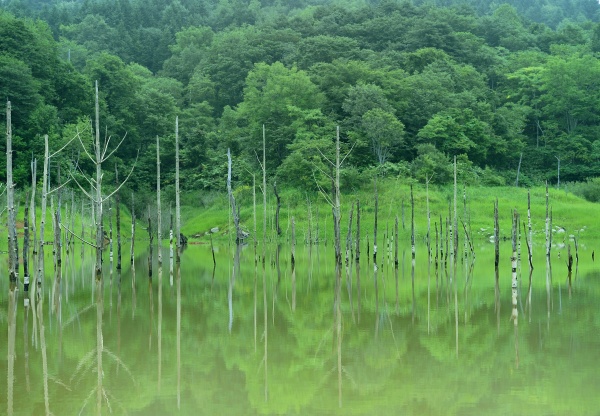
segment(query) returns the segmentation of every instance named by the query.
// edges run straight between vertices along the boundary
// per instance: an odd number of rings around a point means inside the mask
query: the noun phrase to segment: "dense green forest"
[[[351,150],[341,175],[345,189],[357,187],[374,174],[406,177],[441,184],[451,181],[450,160],[457,155],[461,182],[473,185],[514,185],[520,164],[520,186],[556,181],[560,162],[560,181],[584,181],[600,176],[600,46],[599,3],[594,0],[543,0],[495,2],[489,0],[373,1],[363,0],[177,0],[86,0],[80,1],[0,0],[0,96],[12,102],[13,145],[18,186],[28,183],[31,158],[43,155],[43,135],[48,133],[53,150],[79,132],[83,143],[90,143],[94,79],[100,83],[101,129],[107,137],[127,137],[115,156],[125,172],[140,153],[129,187],[143,201],[155,185],[155,137],[161,137],[163,177],[167,195],[173,191],[175,116],[179,117],[183,187],[188,190],[224,190],[228,148],[232,148],[237,187],[252,182],[249,173],[259,171],[256,153],[262,151],[262,125],[266,125],[268,173],[282,186],[313,190],[329,167],[324,159],[332,153],[336,126],[340,126],[343,148]],[[63,172],[87,172],[92,166],[81,155],[80,145],[76,142],[58,160]],[[113,166],[107,166],[105,183],[111,181]],[[0,179],[5,180],[4,159],[0,163]]]

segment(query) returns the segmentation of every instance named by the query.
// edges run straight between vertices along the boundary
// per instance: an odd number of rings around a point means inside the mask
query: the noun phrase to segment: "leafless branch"
[[[313,177],[319,191],[324,198],[328,205],[329,204],[330,206],[334,206],[334,204],[332,200],[327,194],[324,189],[320,186],[313,172]]]
[[[78,186],[83,193],[91,200],[94,201],[94,199],[90,193],[88,193],[71,173],[71,177]],[[87,180],[87,177],[86,178]]]
[[[127,136],[127,133],[125,133],[125,134],[121,140],[118,144],[109,154],[105,156],[105,151],[103,154],[101,159],[101,163],[105,161],[113,155],[119,148]],[[137,161],[137,156],[136,159]]]
[[[77,138],[79,137],[79,132],[77,131],[76,135],[71,139],[62,147],[61,148],[50,155],[49,158],[50,159],[54,156],[59,153],[63,150]]]
[[[56,188],[53,189],[47,192],[47,195],[49,195],[59,190],[69,183],[72,180],[70,179],[68,180]]]
[[[341,164],[342,166],[345,160],[350,154],[355,146],[356,143],[353,143],[352,146],[346,154],[342,159],[340,163],[340,168],[341,166]]]
[[[92,247],[96,248],[97,246],[94,244],[83,239],[74,233],[67,227],[64,224],[60,223],[60,227],[65,230],[73,236],[84,243],[89,245]]]
[[[328,178],[328,179],[333,181],[333,177],[327,173],[317,165],[318,164],[313,163],[313,166],[322,174]],[[313,175],[314,177],[314,173],[313,171]]]
[[[264,169],[264,168],[260,159],[256,151],[254,151],[258,162],[261,169],[261,170]]]
[[[317,150],[326,161],[327,159],[327,162],[333,166],[335,166],[335,162],[334,164],[330,159],[325,156],[321,150],[317,147],[316,148]]]
[[[80,136],[78,131],[77,136],[78,138],[82,148],[92,163],[96,163],[95,159],[90,155],[86,148]]]
[[[125,179],[125,180],[121,182],[119,186],[111,193],[109,195],[102,199],[102,203],[103,202],[107,200],[113,195],[120,190],[122,186],[126,183],[133,172],[134,169],[138,159],[139,153],[139,149],[134,162],[134,163],[129,173]]]

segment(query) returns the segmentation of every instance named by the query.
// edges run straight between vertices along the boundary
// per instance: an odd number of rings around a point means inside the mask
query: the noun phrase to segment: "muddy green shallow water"
[[[342,320],[340,350],[334,324],[335,273],[332,246],[297,246],[295,284],[292,277],[289,246],[275,247],[268,249],[264,281],[261,261],[255,267],[253,246],[242,248],[239,269],[233,269],[235,256],[228,246],[217,247],[215,271],[209,246],[190,246],[182,254],[179,279],[176,268],[171,286],[167,248],[161,273],[154,258],[150,282],[146,252],[136,255],[134,274],[127,260],[121,276],[109,272],[106,254],[102,312],[99,318],[93,279],[91,252],[64,260],[60,321],[50,310],[51,271],[44,283],[44,312],[47,370],[45,377],[39,337],[33,345],[32,311],[25,321],[22,289],[18,299],[14,379],[8,378],[8,288],[6,276],[0,284],[0,320],[2,324],[0,374],[1,415],[9,412],[10,396],[14,415],[43,415],[47,404],[53,415],[102,414],[157,415],[274,415],[278,414],[411,415],[600,415],[600,263],[592,262],[592,245],[581,245],[569,295],[565,249],[553,249],[551,277],[548,273],[542,247],[535,247],[531,313],[526,301],[529,281],[528,263],[522,263],[518,328],[509,320],[512,310],[509,246],[502,246],[499,286],[499,312],[496,303],[492,244],[477,246],[474,266],[460,258],[455,271],[428,266],[425,246],[418,246],[413,288],[409,247],[400,247],[397,280],[392,253],[379,253],[378,291],[376,303],[373,265],[368,262],[365,245],[360,263],[360,294],[355,264],[352,270],[351,303],[344,269],[342,273]],[[96,348],[100,339],[102,352],[100,367]],[[27,340],[29,357],[24,353]]]

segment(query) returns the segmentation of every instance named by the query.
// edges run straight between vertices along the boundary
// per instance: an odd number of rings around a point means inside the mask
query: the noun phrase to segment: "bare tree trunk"
[[[511,258],[512,276],[512,307],[511,320],[513,320],[515,332],[516,367],[519,368],[518,341],[518,314],[517,301],[518,297],[517,264],[518,261],[517,256],[517,236],[519,228],[518,223],[518,215],[516,209],[513,213],[512,240],[512,254]]]
[[[356,203],[357,207],[357,214],[356,237],[356,244],[355,261],[357,284],[357,320],[359,324],[360,322],[361,298],[360,279],[360,262],[359,264],[360,258],[360,202],[358,199]]]
[[[239,211],[236,202],[232,189],[231,184],[231,176],[232,162],[231,155],[229,147],[227,151],[228,163],[227,190],[228,192],[229,200],[236,230],[236,246],[241,244],[244,239],[243,233],[240,227]],[[278,228],[278,235],[280,234],[280,230]]]
[[[394,235],[394,264],[395,286],[395,310],[397,315],[399,312],[399,285],[398,276],[399,260],[398,256],[399,242],[398,237],[399,239],[399,224],[398,217],[396,214],[395,218]]]
[[[169,210],[170,223],[169,234],[169,266],[170,284],[171,288],[173,286],[174,266],[174,260],[173,237],[173,215],[171,209],[171,204]],[[213,261],[214,259],[214,250],[212,250],[212,233],[211,235],[211,251],[213,251]]]
[[[120,207],[120,194],[118,190],[120,186],[118,174],[118,169],[115,163],[115,184],[117,191],[115,195],[116,215],[116,221],[117,243],[117,264],[116,268],[119,273],[122,269],[122,257],[121,234],[121,230]]]
[[[416,256],[415,237],[414,211],[414,203],[413,188],[411,184],[410,188],[411,208],[411,271],[412,293],[412,323],[414,324],[415,320],[416,308],[415,283],[414,277],[415,277]]]
[[[377,255],[377,231],[378,209],[378,201],[377,182],[377,178],[375,178],[374,183],[374,196],[375,200],[374,213],[374,230],[373,253],[373,261],[374,279],[375,301],[375,310],[376,320],[375,333],[378,334],[379,316],[379,310],[378,287],[378,278]]]
[[[37,287],[36,282],[36,267],[35,262],[38,249],[37,246],[35,204],[36,183],[37,173],[37,158],[31,161],[32,185],[32,192],[29,210],[31,229],[33,236],[33,244],[32,259],[34,263],[33,266],[33,283],[30,298],[32,311],[32,344],[35,349],[37,349],[38,343],[38,336],[36,298],[36,291]]]
[[[276,207],[275,222],[275,226],[277,234],[277,236],[281,236],[282,231],[280,227],[280,219],[281,199],[279,193],[278,193],[276,181],[275,181],[273,185],[275,197],[276,197]]]
[[[456,268],[458,240],[457,219],[457,171],[456,156],[454,156],[454,193],[453,197],[454,205],[454,214],[452,223],[451,236],[453,232],[452,242],[452,274],[455,292],[455,333],[456,351],[456,355],[458,358],[459,346],[458,314],[457,277]]]
[[[266,272],[266,250],[267,228],[266,180],[266,136],[265,127],[263,123],[262,134],[263,132],[263,158],[262,162],[263,180],[262,186],[263,194],[263,241],[262,266],[263,288],[264,325],[264,358],[263,356],[264,364],[264,393],[265,401],[268,401],[268,318],[267,295]]]
[[[6,141],[7,163],[6,167],[7,173],[7,181],[6,185],[7,195],[8,227],[8,233],[9,271],[8,269],[9,281],[8,324],[8,358],[7,385],[7,414],[13,416],[14,382],[14,366],[16,355],[16,325],[17,303],[16,297],[18,274],[16,254],[16,223],[14,201],[14,189],[12,167],[12,137],[11,114],[11,103],[7,100],[6,109],[6,115],[7,127]]]
[[[28,324],[30,304],[30,297],[29,288],[30,284],[29,265],[29,206],[25,203],[24,216],[24,224],[23,231],[24,229],[23,244],[23,271],[24,293],[23,297],[24,301],[24,328],[23,326],[24,338],[25,377],[26,385],[26,391],[30,392],[29,356]],[[28,200],[28,193],[25,198],[25,202]]]
[[[157,250],[158,264],[159,269],[162,265],[162,252],[161,248],[162,240],[162,222],[161,199],[161,190],[160,179],[161,181],[160,172],[160,158],[159,139],[157,135],[156,141],[157,155],[156,153],[157,161],[157,238],[158,246]]]
[[[342,265],[341,252],[341,237],[340,222],[341,218],[340,205],[340,144],[339,125],[336,130],[336,154],[335,171],[334,202],[333,212],[335,241],[336,275],[336,282],[335,323],[337,343],[337,359],[338,381],[338,404],[341,409],[342,406],[342,365],[341,348],[342,336],[341,332],[342,328],[341,317],[341,269]]]
[[[494,252],[495,250],[494,259],[495,281],[495,309],[497,320],[497,330],[499,334],[500,328],[500,312],[501,306],[500,297],[499,274],[499,243],[500,239],[499,234],[499,215],[498,198],[495,199],[494,206]]]
[[[349,299],[350,303],[351,311],[353,322],[356,322],[354,311],[353,301],[352,294],[352,224],[353,216],[354,204],[352,204],[349,215],[348,230],[346,242],[345,266],[346,268],[346,280]]]
[[[296,277],[295,262],[296,264],[295,255],[296,243],[295,224],[295,220],[292,215],[291,223],[292,231],[291,254],[291,265],[292,287],[292,311],[295,311],[296,307]]]
[[[428,270],[427,272],[428,276],[428,310],[427,317],[428,335],[430,332],[430,320],[431,298],[431,236],[431,222],[429,200],[429,194],[428,190],[430,178],[426,178],[426,194],[427,216],[427,242],[426,240],[427,248]]]
[[[134,252],[135,246],[135,222],[136,218],[135,211],[134,199],[134,195],[132,192],[131,221],[131,233],[130,256],[130,263],[133,269],[135,268],[134,260],[135,256]],[[132,280],[132,284],[134,283]]]
[[[44,135],[45,147],[44,170],[42,192],[40,230],[40,234],[37,267],[36,280],[37,315],[39,331],[39,337],[42,355],[45,412],[46,416],[50,416],[48,384],[48,368],[45,337],[45,332],[43,316],[43,301],[44,297],[42,285],[45,267],[44,266],[44,236],[46,216],[47,201],[49,152],[48,149],[48,136]]]
[[[257,340],[258,336],[257,324],[258,318],[257,314],[258,298],[258,258],[257,247],[258,243],[257,228],[256,196],[256,179],[254,174],[252,174],[253,180],[253,238],[254,242],[253,246],[254,250],[254,306],[253,310],[254,326],[254,348],[257,353]],[[293,219],[292,220],[292,227],[293,243],[295,246],[295,239]],[[213,272],[216,268],[216,263],[214,259],[214,250],[212,250],[214,267]],[[292,262],[292,270],[293,278],[295,278],[294,269],[294,262]],[[294,291],[293,300],[293,311],[295,308],[295,293]],[[294,253],[294,245],[292,248],[292,258]],[[212,248],[212,233],[211,235],[211,250]]]
[[[54,312],[56,316],[60,331],[61,323],[61,294],[62,290],[61,286],[62,278],[62,259],[60,237],[61,239],[60,226],[60,217],[59,217],[58,208],[54,213],[54,251],[55,265],[54,275],[53,301],[54,305],[53,306]]]
[[[175,230],[176,244],[177,250],[176,261],[179,262],[180,260],[180,253],[182,241],[181,240],[181,225],[180,202],[180,195],[179,172],[179,136],[178,117],[176,117],[175,128],[175,140],[176,172],[176,213],[176,223]]]

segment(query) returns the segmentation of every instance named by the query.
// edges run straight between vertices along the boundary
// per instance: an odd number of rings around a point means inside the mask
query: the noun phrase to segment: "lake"
[[[168,247],[163,247],[162,273],[153,257],[150,280],[147,251],[136,253],[134,274],[125,245],[122,276],[109,272],[109,254],[104,255],[105,271],[100,305],[94,280],[92,251],[82,253],[78,245],[63,261],[60,317],[51,312],[52,268],[51,247],[46,249],[47,276],[44,285],[44,322],[47,375],[43,369],[43,355],[39,337],[33,345],[33,311],[29,311],[26,337],[22,287],[18,294],[15,348],[14,379],[9,381],[7,360],[1,360],[0,397],[11,397],[14,415],[42,415],[47,405],[54,415],[91,414],[168,415],[268,415],[391,414],[414,415],[581,415],[600,414],[600,371],[600,273],[592,258],[592,244],[580,244],[578,268],[573,272],[571,292],[567,280],[566,249],[553,248],[549,276],[542,244],[534,246],[531,303],[527,302],[529,267],[524,253],[520,270],[518,327],[512,320],[510,244],[502,243],[497,296],[492,243],[479,243],[475,249],[476,258],[459,256],[456,267],[428,264],[426,246],[417,245],[413,286],[410,246],[399,246],[397,279],[392,247],[379,246],[376,295],[372,259],[364,241],[361,249],[359,294],[354,261],[350,290],[344,266],[341,275],[341,315],[339,331],[335,317],[335,265],[332,245],[296,246],[295,279],[291,276],[290,245],[268,246],[264,274],[261,261],[255,262],[253,245],[243,246],[238,254],[241,265],[235,267],[234,246],[216,246],[214,268],[210,245],[189,245],[182,254],[179,272],[175,267],[172,286],[169,269]],[[8,324],[8,281],[5,276],[0,284],[0,317],[5,341]],[[0,342],[1,356],[8,356],[8,342]],[[1,414],[10,406],[4,399]],[[29,356],[24,355],[27,340]]]

